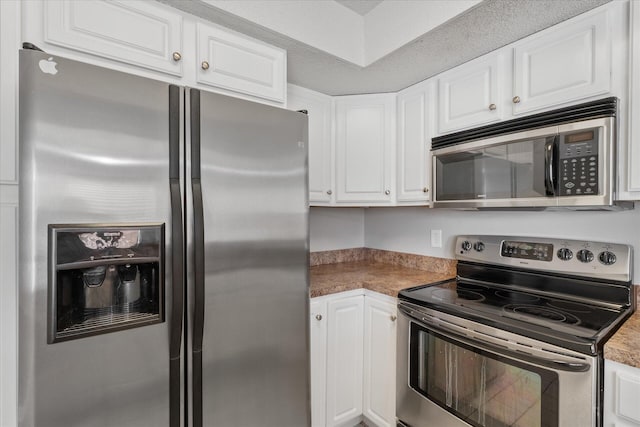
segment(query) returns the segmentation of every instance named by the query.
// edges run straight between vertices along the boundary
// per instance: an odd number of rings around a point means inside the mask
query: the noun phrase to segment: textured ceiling
[[[366,15],[368,13],[380,4],[384,0],[334,0],[343,6],[348,8],[362,16]]]
[[[524,37],[610,1],[602,0],[485,0],[481,3],[370,65],[364,68],[347,62],[317,49],[199,1],[158,0],[162,2],[210,21],[287,50],[288,79],[290,83],[331,95],[395,92]]]

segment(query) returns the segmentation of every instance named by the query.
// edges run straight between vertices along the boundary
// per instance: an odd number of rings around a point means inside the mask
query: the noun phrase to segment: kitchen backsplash
[[[310,257],[310,266],[329,264],[348,262],[371,261],[389,264],[400,265],[404,267],[446,274],[455,274],[457,262],[456,260],[384,250],[361,247],[359,248],[342,249],[325,251],[311,252]]]

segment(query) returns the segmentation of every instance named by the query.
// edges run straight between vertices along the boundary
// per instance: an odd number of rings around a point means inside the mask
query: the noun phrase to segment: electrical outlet
[[[442,247],[442,230],[431,230],[431,247],[436,247],[438,248]]]

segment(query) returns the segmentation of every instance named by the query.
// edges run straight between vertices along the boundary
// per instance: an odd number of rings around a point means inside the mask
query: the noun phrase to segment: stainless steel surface
[[[173,60],[177,62],[181,60],[182,57],[180,53],[178,52],[173,52],[172,56]]]
[[[582,121],[565,125],[552,126],[478,140],[439,149],[433,151],[432,168],[432,179],[435,187],[433,195],[434,207],[464,209],[521,208],[567,208],[579,210],[584,209],[625,209],[634,207],[632,203],[616,201],[615,182],[615,163],[616,155],[615,148],[616,134],[615,121],[610,117]],[[553,197],[538,197],[491,199],[439,200],[437,186],[438,179],[437,172],[437,156],[442,155],[467,152],[484,148],[499,146],[505,143],[537,139],[556,135],[561,132],[574,131],[599,127],[600,136],[598,144],[598,156],[599,194],[590,195]]]
[[[493,103],[489,105],[489,110],[491,110],[492,111],[497,109],[497,108],[496,104]]]
[[[164,84],[54,57],[58,74],[40,71],[39,62],[48,63],[50,55],[26,50],[21,53],[21,220],[20,353],[19,392],[20,426],[142,427],[192,424],[193,394],[184,394],[195,381],[190,356],[194,338],[187,331],[181,341],[171,340],[172,311],[172,282],[173,249],[172,236],[170,185],[185,191],[186,297],[185,331],[192,330],[194,310],[193,275],[194,249],[190,144],[184,144],[196,130],[184,124],[192,109],[187,91]],[[310,426],[309,371],[307,117],[301,114],[214,94],[202,95],[202,182],[206,223],[205,233],[204,358],[204,426]],[[116,332],[47,345],[47,224],[165,224],[164,274],[164,322]],[[110,323],[158,321],[132,311],[95,319],[77,327],[98,328]],[[141,296],[139,276],[127,273],[114,297],[131,305]],[[100,271],[85,278],[94,286],[105,281]],[[180,399],[178,411],[169,412],[169,396]],[[178,99],[177,115],[169,115],[169,99]],[[186,373],[183,378],[170,377],[170,367]],[[169,162],[169,152],[179,154],[179,165]],[[108,265],[124,266],[127,260],[115,260]]]
[[[627,282],[631,280],[632,272],[633,255],[631,246],[627,245],[602,242],[532,237],[508,236],[469,235],[456,237],[455,256],[459,260],[522,268],[543,272],[553,272],[606,280]],[[501,244],[505,241],[514,241],[534,243],[548,243],[553,245],[553,258],[549,261],[506,257],[501,255]],[[594,260],[588,263],[581,262],[575,257],[571,257],[565,260],[558,256],[558,251],[566,249],[575,254],[581,250],[588,249],[597,255],[604,252],[615,254],[616,262],[609,265]],[[471,246],[481,242],[484,247],[482,251],[478,251]]]
[[[557,373],[560,386],[558,425],[564,427],[575,427],[594,426],[596,418],[597,376],[597,358],[581,354],[467,320],[425,308],[408,305],[399,311],[397,343],[397,385],[396,401],[397,417],[401,422],[414,427],[468,427],[467,423],[442,408],[409,386],[410,325],[413,321],[428,330],[436,328],[439,334],[462,344],[470,344],[474,347],[507,360],[521,360],[513,357],[507,350],[500,351],[500,347],[536,353],[536,357],[543,355],[551,360],[560,362],[557,369],[550,369],[542,359],[540,364],[528,360],[525,365],[536,366]],[[571,370],[573,363],[583,371]],[[497,346],[487,346],[488,341],[494,341]],[[417,320],[423,317],[428,320]]]
[[[516,104],[521,102],[521,100],[519,96],[515,96],[514,98],[513,96],[512,102]]]
[[[203,426],[251,426],[296,427],[310,425],[308,330],[309,323],[308,260],[307,117],[302,114],[214,94],[202,92],[200,96],[201,129],[201,180],[204,206],[205,308],[203,351]]]
[[[50,427],[161,426],[168,425],[169,379],[168,375],[169,343],[168,316],[164,323],[47,345],[47,225],[54,223],[107,223],[111,224],[154,223],[170,224],[168,181],[168,88],[166,84],[55,57],[58,72],[54,75],[42,72],[38,64],[52,56],[41,52],[20,51],[20,170],[21,190],[19,318],[19,418],[21,427],[44,426]],[[165,259],[170,260],[171,240],[166,235]],[[170,263],[166,262],[166,288],[170,287]],[[165,292],[169,305],[171,293]]]
[[[209,69],[210,66],[208,62],[207,61],[203,61],[201,65],[201,67],[204,71],[205,70]]]

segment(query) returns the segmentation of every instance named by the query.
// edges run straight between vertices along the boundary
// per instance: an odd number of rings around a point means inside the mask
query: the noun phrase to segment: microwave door
[[[547,138],[537,138],[506,143],[489,147],[440,155],[436,155],[436,192],[438,201],[513,199],[538,198],[547,196],[547,190],[550,185],[547,181],[549,164],[546,151]]]

